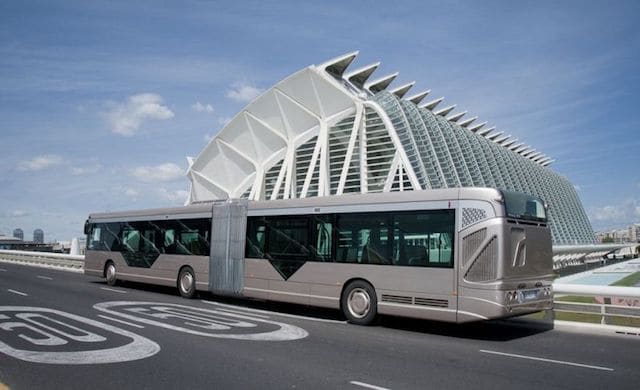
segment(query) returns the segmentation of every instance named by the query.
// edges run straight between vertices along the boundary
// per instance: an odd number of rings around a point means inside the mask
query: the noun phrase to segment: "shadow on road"
[[[547,320],[538,320],[520,317],[507,319],[460,324],[389,316],[379,316],[378,320],[374,326],[404,331],[468,339],[494,341],[507,341],[530,336],[548,331],[553,330],[553,321]],[[303,305],[216,295],[206,292],[199,292],[197,298],[207,301],[285,314],[340,321],[345,321],[344,317],[339,310],[320,308]],[[132,282],[119,281],[118,286],[175,297],[180,297],[176,288]],[[108,286],[104,281],[91,281],[94,283]],[[184,300],[184,304],[188,304],[189,300]],[[350,324],[346,326],[358,326]]]
[[[524,318],[515,318],[499,320],[485,321],[461,324],[455,324],[442,322],[383,316],[380,319],[379,324],[384,327],[422,333],[435,334],[443,336],[478,340],[493,341],[509,341],[514,339],[518,339],[553,330],[553,322],[545,320],[536,320]]]

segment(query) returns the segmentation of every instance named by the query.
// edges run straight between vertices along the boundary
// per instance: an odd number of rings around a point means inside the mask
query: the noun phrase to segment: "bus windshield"
[[[545,204],[542,200],[536,197],[522,193],[506,191],[502,191],[504,198],[505,208],[507,216],[512,218],[523,219],[538,221],[547,221]]]

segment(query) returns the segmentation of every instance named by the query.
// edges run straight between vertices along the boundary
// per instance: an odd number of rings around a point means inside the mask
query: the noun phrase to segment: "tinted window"
[[[268,243],[268,253],[270,257],[279,259],[306,260],[309,258],[308,239],[309,234],[308,223],[308,219],[304,217],[293,217],[291,218],[274,218],[267,221],[269,226]]]
[[[264,218],[260,217],[249,217],[247,221],[246,250],[245,248],[246,257],[251,258],[263,258],[265,253],[266,237],[266,223]]]
[[[399,265],[449,267],[453,266],[453,250],[455,217],[453,210],[437,210],[435,211],[420,211],[396,214],[393,217],[393,263]]]
[[[515,192],[506,191],[502,191],[504,198],[506,213],[510,218],[526,219],[545,222],[547,218],[545,206],[542,200],[533,196]]]
[[[267,258],[282,275],[290,275],[307,261],[333,262],[411,266],[453,267],[454,248],[455,210],[430,210],[428,211],[360,213],[281,217],[249,217],[247,223],[246,248],[246,258]]]
[[[193,255],[209,255],[210,225],[211,219],[187,219],[183,220],[142,221],[115,223],[103,223],[93,224],[89,233],[88,250],[117,251],[131,253],[139,253],[151,255],[168,254]]]
[[[370,213],[366,214],[345,214],[337,216],[336,228],[338,237],[338,243],[336,253],[336,261],[341,262],[375,264],[391,264],[389,253],[389,228],[388,224],[389,216],[387,213]]]

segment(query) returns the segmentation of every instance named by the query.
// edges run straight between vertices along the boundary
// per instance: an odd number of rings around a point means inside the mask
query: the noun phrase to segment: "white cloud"
[[[61,156],[55,155],[41,155],[43,156],[38,156],[30,160],[21,161],[18,165],[18,170],[23,171],[38,171],[62,164],[64,161]]]
[[[103,166],[99,164],[95,164],[97,165],[82,167],[72,167],[71,170],[71,174],[74,176],[81,176],[94,174],[98,172],[102,167]]]
[[[229,117],[222,117],[218,119],[218,123],[224,126],[225,126],[233,119]]]
[[[227,90],[226,96],[231,99],[238,102],[242,102],[246,103],[254,99],[261,94],[263,90],[247,84],[241,83],[234,83],[231,89]]]
[[[136,168],[131,171],[132,175],[142,181],[147,182],[159,182],[170,181],[184,177],[184,169],[173,163],[166,163],[155,166],[141,166]]]
[[[192,110],[199,112],[213,113],[214,109],[212,105],[210,104],[203,104],[198,101],[199,102],[197,102],[191,106]]]
[[[138,191],[132,188],[126,188],[123,192],[124,195],[133,200],[137,200],[139,193]]]
[[[139,128],[145,120],[165,120],[173,118],[174,114],[164,103],[162,97],[156,94],[146,93],[131,96],[123,103],[113,103],[111,110],[106,114],[114,133],[126,136],[132,136]]]
[[[28,212],[23,210],[17,209],[12,211],[6,212],[0,212],[0,217],[7,218],[17,218],[26,217],[31,215],[32,214]]]
[[[595,222],[606,223],[612,225],[626,225],[632,223],[637,223],[640,219],[640,201],[632,199],[627,199],[627,200],[617,205],[608,205],[592,209],[589,215],[591,220]]]
[[[161,188],[159,191],[160,196],[165,199],[171,202],[183,204],[187,199],[189,195],[189,191],[183,190],[174,190],[172,191]]]

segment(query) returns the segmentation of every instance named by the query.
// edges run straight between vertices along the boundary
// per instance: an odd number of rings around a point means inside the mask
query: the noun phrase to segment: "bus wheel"
[[[115,286],[117,283],[116,268],[113,262],[110,261],[107,265],[105,269],[105,276],[107,284],[111,286]]]
[[[185,267],[181,269],[178,278],[178,289],[182,297],[187,298],[192,298],[195,294],[196,289],[195,286],[195,279],[194,272],[191,267]]]
[[[374,320],[377,314],[377,300],[374,288],[367,282],[361,280],[357,280],[350,283],[345,289],[341,298],[341,304],[342,310],[348,321],[348,322],[359,325],[370,325]]]

